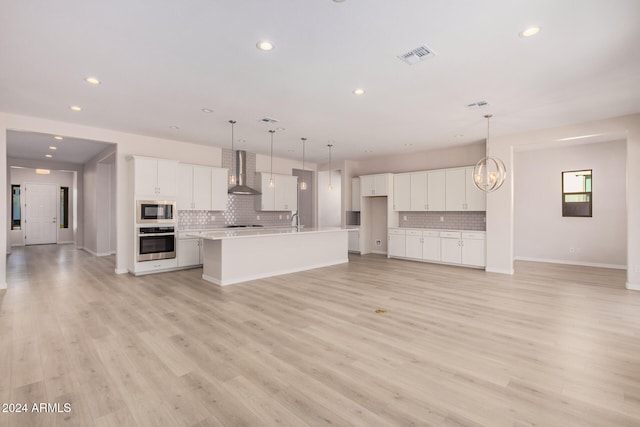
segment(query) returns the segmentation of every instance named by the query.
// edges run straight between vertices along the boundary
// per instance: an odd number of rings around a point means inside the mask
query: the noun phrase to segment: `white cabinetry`
[[[396,174],[393,178],[393,189],[394,211],[408,211],[412,210],[412,187],[411,174]]]
[[[297,209],[297,176],[279,175],[273,174],[274,186],[270,188],[269,183],[271,173],[258,172],[256,175],[257,190],[263,193],[255,198],[256,210],[265,211],[292,211]]]
[[[368,175],[360,176],[361,188],[361,196],[365,197],[368,196],[384,196],[388,195],[389,187],[392,175],[393,174],[377,174],[373,175]]]
[[[482,267],[486,265],[485,246],[485,233],[473,232],[462,232],[462,264]]]
[[[203,243],[202,239],[178,239],[177,251],[178,267],[182,267],[197,266],[202,264],[202,249]]]
[[[407,258],[422,259],[423,254],[422,231],[416,230],[406,230],[406,234],[405,255]]]
[[[434,170],[427,172],[427,209],[430,211],[445,211],[446,179],[445,170]]]
[[[440,232],[441,252],[441,261],[443,262],[455,264],[461,264],[462,260],[461,232]]]
[[[176,198],[178,210],[211,210],[211,187],[212,183],[211,178],[211,168],[204,166],[182,164],[178,164],[178,180],[180,190]]]
[[[440,233],[437,231],[422,231],[422,259],[428,261],[433,261],[437,262],[441,261],[441,248]]]
[[[466,167],[446,170],[446,211],[482,211],[486,209],[486,198],[484,193],[476,188],[473,182],[473,167]]]
[[[360,231],[359,229],[355,229],[353,230],[349,230],[348,235],[348,250],[349,252],[360,253]]]
[[[351,211],[361,211],[361,193],[360,178],[354,177],[352,180],[352,206]]]
[[[211,168],[211,211],[223,211],[227,209],[228,191],[228,169],[224,168]]]
[[[178,192],[177,180],[178,176],[177,168],[178,164],[176,161],[138,156],[133,156],[134,164],[134,190],[136,198],[146,198],[150,199],[169,198],[175,198]]]
[[[425,211],[429,210],[428,203],[428,184],[427,182],[428,176],[427,172],[419,172],[410,174],[410,201],[411,211]]]
[[[406,237],[404,229],[388,229],[388,247],[387,249],[388,257],[406,257]]]

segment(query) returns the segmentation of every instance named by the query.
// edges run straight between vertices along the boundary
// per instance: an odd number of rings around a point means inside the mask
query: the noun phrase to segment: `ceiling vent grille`
[[[278,120],[273,118],[265,117],[260,120],[261,122],[269,124],[273,124],[278,122]]]
[[[479,101],[467,105],[467,107],[473,109],[477,109],[482,108],[488,105],[489,104],[485,101]]]
[[[432,56],[435,56],[435,52],[429,48],[423,45],[406,53],[399,55],[398,58],[410,65],[416,64]]]

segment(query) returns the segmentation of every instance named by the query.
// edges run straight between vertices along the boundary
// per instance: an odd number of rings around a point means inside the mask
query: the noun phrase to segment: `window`
[[[20,192],[20,185],[11,185],[12,194],[11,221],[11,230],[21,230],[21,215]]]
[[[562,213],[563,217],[592,217],[592,170],[579,170],[575,171],[568,171],[562,172],[562,187],[563,191],[562,198]]]
[[[69,226],[69,187],[60,187],[60,229],[67,229]]]

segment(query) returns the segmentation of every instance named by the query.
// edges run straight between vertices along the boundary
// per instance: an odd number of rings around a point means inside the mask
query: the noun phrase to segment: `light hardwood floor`
[[[95,426],[302,426],[306,425],[359,426],[640,426],[640,292],[624,290],[624,271],[518,262],[514,277],[470,269],[387,259],[381,256],[352,256],[349,264],[219,288],[200,279],[201,269],[140,277],[113,274],[113,257],[97,258],[68,246],[18,247],[8,258],[8,289],[0,292],[0,401],[4,403],[71,403],[71,413],[0,413],[0,426],[58,425]]]

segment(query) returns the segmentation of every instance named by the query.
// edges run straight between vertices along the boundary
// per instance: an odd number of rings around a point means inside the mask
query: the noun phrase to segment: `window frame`
[[[11,184],[11,231],[17,231],[21,230],[22,208],[22,203],[21,196],[22,198],[21,184]],[[18,223],[16,224],[14,219],[15,215],[14,190],[17,188],[19,193],[17,194],[18,200],[18,220],[17,218]]]
[[[576,217],[589,218],[593,216],[593,169],[579,169],[577,170],[562,171],[561,174],[562,212],[562,217]],[[568,173],[587,172],[588,170],[591,183],[591,191],[575,192],[565,192],[565,174]],[[588,202],[581,202],[584,203],[588,203],[588,211],[583,214],[577,213],[572,209],[569,209],[572,203],[581,203],[579,202],[566,202],[566,195],[583,195],[588,196]]]

